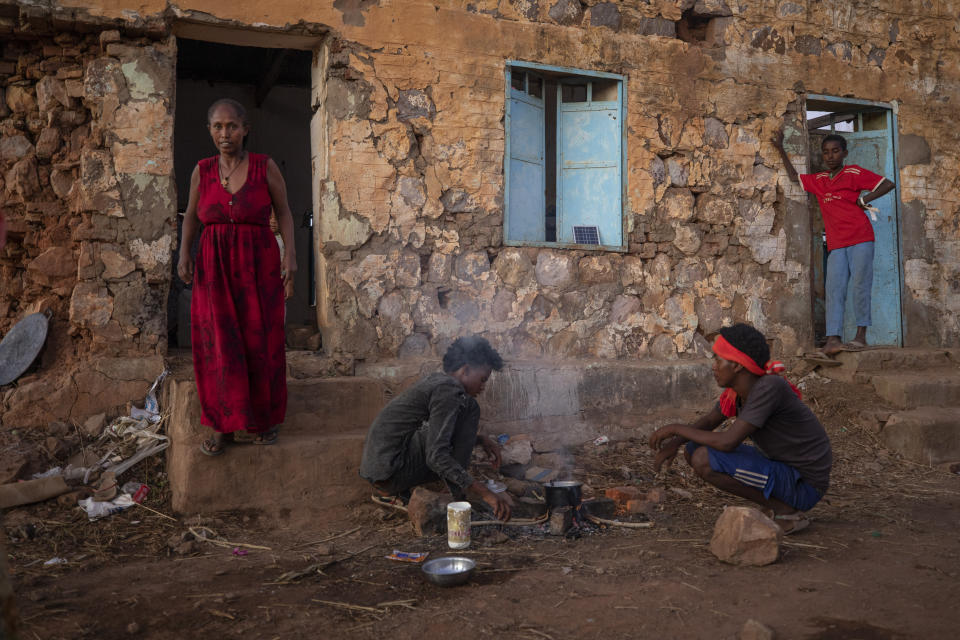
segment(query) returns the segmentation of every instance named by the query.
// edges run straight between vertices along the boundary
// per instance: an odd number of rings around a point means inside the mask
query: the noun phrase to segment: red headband
[[[743,365],[749,372],[759,376],[774,374],[780,374],[786,369],[781,361],[768,361],[764,367],[760,367],[753,359],[729,343],[722,335],[718,335],[712,349],[715,355],[725,359]],[[733,417],[737,414],[736,403],[736,393],[732,388],[728,388],[721,395],[719,400],[721,412],[727,417]],[[803,398],[798,388],[788,381],[788,383],[798,398]]]
[[[712,349],[715,354],[725,359],[742,365],[750,372],[755,375],[762,376],[769,372],[760,366],[750,357],[730,344],[722,335],[718,335]]]

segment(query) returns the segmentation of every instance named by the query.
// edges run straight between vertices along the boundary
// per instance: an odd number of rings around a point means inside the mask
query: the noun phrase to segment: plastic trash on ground
[[[397,550],[393,550],[393,552],[384,558],[402,562],[415,563],[421,563],[429,556],[429,552],[405,552]]]
[[[136,504],[131,496],[127,493],[123,493],[112,500],[100,502],[95,501],[91,498],[89,498],[78,501],[78,505],[86,511],[89,520],[93,521],[116,514],[129,508]]]

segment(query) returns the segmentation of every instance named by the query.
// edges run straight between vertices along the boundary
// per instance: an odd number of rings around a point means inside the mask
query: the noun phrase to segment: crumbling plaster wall
[[[172,222],[175,208],[172,174],[173,40],[122,36],[119,31],[56,29],[48,19],[32,23],[6,19],[0,26],[0,203],[8,223],[8,244],[0,253],[0,334],[5,334],[16,321],[33,312],[48,312],[50,319],[48,337],[37,373],[25,375],[2,393],[2,422],[5,427],[45,426],[52,421],[82,420],[98,413],[116,413],[130,401],[141,400],[151,381],[162,371],[166,342],[165,309],[174,237]]]
[[[957,133],[950,129],[949,105],[958,99],[958,36],[954,3],[936,2],[512,2],[490,1],[393,15],[387,6],[343,13],[345,36],[331,42],[327,92],[329,174],[324,184],[325,256],[330,308],[326,346],[363,357],[437,353],[458,333],[483,332],[510,355],[613,358],[643,355],[665,358],[704,353],[704,335],[733,320],[751,321],[776,340],[778,353],[792,355],[811,345],[810,222],[806,196],[787,179],[769,139],[784,124],[800,170],[805,167],[805,131],[800,120],[806,92],[892,102],[898,107],[901,133],[918,137],[933,150],[920,160],[904,159],[900,180],[910,243],[904,244],[907,344],[954,344],[960,336],[954,314],[957,285]],[[627,152],[629,249],[625,254],[502,246],[505,59],[627,74],[628,131]],[[358,25],[387,19],[393,27],[389,37],[372,41]]]

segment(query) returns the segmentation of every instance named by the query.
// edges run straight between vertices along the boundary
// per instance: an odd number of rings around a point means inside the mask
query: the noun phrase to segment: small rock
[[[105,413],[99,413],[88,418],[84,423],[82,428],[85,434],[92,437],[97,437],[102,433],[106,418]]]
[[[671,491],[675,493],[682,498],[687,499],[693,499],[693,495],[690,491],[680,488],[671,488]]]
[[[533,447],[530,439],[520,436],[512,436],[501,448],[501,459],[503,464],[516,464],[525,465],[530,463],[533,455]]]
[[[774,631],[762,623],[754,619],[748,619],[741,630],[739,640],[773,640],[774,636]]]
[[[776,562],[779,557],[779,545],[782,538],[782,531],[773,521],[756,509],[748,507],[737,507],[727,506],[717,521],[710,544],[710,550],[721,561],[738,565],[764,566]]]
[[[126,632],[132,635],[139,633],[141,629],[140,625],[136,622],[130,622],[126,627]]]
[[[332,555],[334,551],[334,546],[328,543],[323,544],[319,544],[312,547],[313,553],[317,555],[324,555],[322,556]]]
[[[174,553],[181,555],[191,555],[199,552],[199,544],[193,540],[188,540],[177,545],[174,549]]]
[[[446,510],[450,500],[450,496],[429,490],[422,487],[417,487],[413,491],[407,507],[409,519],[413,527],[415,534],[419,537],[427,536],[446,531]]]

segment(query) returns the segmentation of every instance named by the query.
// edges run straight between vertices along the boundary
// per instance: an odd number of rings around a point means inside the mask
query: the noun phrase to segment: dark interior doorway
[[[179,38],[178,45],[174,151],[179,228],[188,199],[190,175],[197,162],[216,153],[206,127],[206,113],[210,104],[220,98],[234,98],[246,106],[250,125],[246,149],[271,156],[280,168],[286,182],[290,207],[293,214],[298,267],[294,297],[287,302],[287,326],[301,325],[316,326],[312,247],[312,200],[309,122],[312,114],[310,106],[312,53],[308,51],[239,46]],[[175,254],[173,279],[168,307],[169,344],[173,347],[189,347],[189,289],[176,275],[175,266],[178,258]]]

